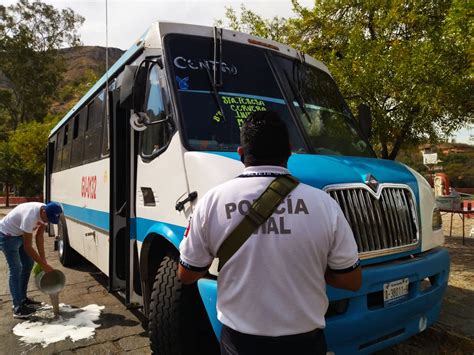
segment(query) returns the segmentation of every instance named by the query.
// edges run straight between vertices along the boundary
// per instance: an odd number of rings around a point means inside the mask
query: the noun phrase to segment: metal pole
[[[107,142],[106,142],[108,150],[110,150],[110,145],[109,147],[110,141],[109,139],[110,135],[110,126],[109,97],[109,79],[108,72],[109,68],[108,43],[108,0],[105,0],[106,10],[105,8],[106,40],[106,53],[105,57],[106,63],[105,67],[106,71],[106,86],[105,105],[105,109],[106,119],[105,123],[106,127],[103,128],[107,130]]]

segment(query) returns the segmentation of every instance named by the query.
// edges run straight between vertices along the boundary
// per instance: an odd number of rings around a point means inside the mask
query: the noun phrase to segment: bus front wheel
[[[149,334],[152,350],[155,354],[166,355],[207,354],[218,354],[219,350],[217,341],[213,333],[198,291],[196,284],[186,286],[180,282],[177,276],[178,268],[178,252],[171,252],[166,255],[161,262],[155,277],[151,299],[149,317]]]

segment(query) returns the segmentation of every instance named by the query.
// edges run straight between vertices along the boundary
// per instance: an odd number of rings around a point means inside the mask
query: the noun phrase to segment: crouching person
[[[0,220],[0,248],[4,253],[9,269],[9,286],[13,304],[13,314],[14,318],[28,318],[35,310],[34,306],[41,303],[27,297],[27,289],[31,271],[35,261],[41,266],[46,273],[53,270],[46,260],[44,248],[44,230],[47,223],[57,224],[62,210],[60,206],[53,202],[46,204],[35,202],[27,202],[19,205],[7,214],[4,218]],[[33,234],[37,250],[33,249]]]

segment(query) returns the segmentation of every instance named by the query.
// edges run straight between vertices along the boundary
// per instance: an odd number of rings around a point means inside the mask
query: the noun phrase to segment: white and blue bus
[[[367,142],[371,128],[370,112],[360,109],[357,119],[353,116],[324,64],[283,44],[237,32],[217,28],[159,22],[154,24],[106,73],[58,124],[49,135],[45,193],[47,201],[59,202],[64,207],[64,217],[54,232],[60,260],[65,266],[73,264],[80,257],[86,258],[108,276],[110,291],[122,291],[127,304],[141,307],[148,320],[152,350],[161,354],[212,353],[222,328],[216,317],[217,268],[214,262],[208,275],[194,286],[183,286],[176,277],[179,245],[196,202],[212,187],[239,175],[243,168],[236,150],[239,144],[239,128],[250,113],[257,110],[276,110],[289,127],[292,150],[288,168],[302,182],[324,190],[338,202],[353,230],[363,267],[363,285],[356,293],[327,287],[330,304],[327,314],[326,336],[329,350],[338,354],[368,353],[388,347],[424,330],[438,319],[449,272],[449,255],[442,247],[444,240],[440,218],[430,186],[421,175],[401,163],[377,159]]]

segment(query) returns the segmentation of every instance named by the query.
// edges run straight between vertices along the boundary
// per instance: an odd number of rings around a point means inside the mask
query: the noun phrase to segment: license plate
[[[408,294],[409,282],[409,278],[399,280],[392,282],[384,284],[384,305],[388,305],[399,301],[405,298]]]

